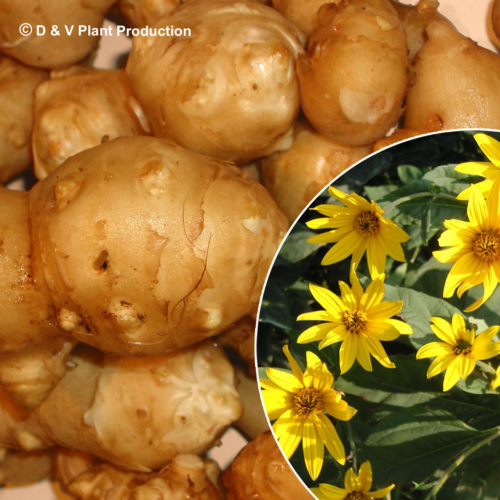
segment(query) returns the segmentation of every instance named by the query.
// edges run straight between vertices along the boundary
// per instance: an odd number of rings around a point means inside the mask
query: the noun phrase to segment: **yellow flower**
[[[485,180],[475,184],[484,196],[487,196],[493,184],[494,180],[500,178],[500,142],[489,136],[483,133],[474,134],[474,138],[482,151],[491,162],[479,162],[475,161],[462,163],[456,166],[455,170],[462,173],[481,176],[486,178]],[[471,189],[470,187],[460,193],[457,198],[461,200],[466,200],[470,199]]]
[[[468,221],[452,219],[443,221],[445,229],[438,241],[441,247],[451,247],[433,252],[434,257],[440,262],[445,263],[454,262],[444,284],[443,297],[447,298],[451,297],[457,288],[457,294],[460,298],[463,293],[475,286],[483,283],[483,296],[464,310],[470,312],[480,307],[491,296],[500,280],[500,207],[499,203],[500,187],[499,181],[495,181],[485,201],[478,187],[472,184],[467,209]]]
[[[323,266],[340,262],[352,254],[352,266],[354,270],[358,267],[362,257],[366,251],[369,272],[372,278],[385,271],[385,267],[387,255],[398,261],[405,262],[405,257],[401,244],[409,239],[409,235],[389,219],[381,215],[385,212],[374,202],[370,202],[355,193],[346,194],[335,188],[329,187],[330,194],[344,205],[323,204],[313,208],[327,217],[312,220],[307,223],[308,227],[314,229],[329,229],[329,231],[310,237],[307,241],[314,244],[327,243],[335,243],[326,253],[322,261]]]
[[[383,366],[389,368],[395,367],[388,357],[380,341],[388,341],[396,339],[401,334],[412,334],[412,328],[407,324],[391,317],[400,312],[403,306],[403,301],[383,301],[384,293],[384,274],[380,275],[372,281],[364,292],[356,274],[351,272],[351,289],[345,282],[339,281],[340,297],[326,288],[310,284],[309,288],[314,298],[325,310],[304,313],[298,316],[297,320],[301,321],[318,320],[324,322],[306,329],[297,339],[297,343],[305,343],[320,340],[319,349],[335,343],[342,342],[340,349],[340,363],[341,373],[348,372],[356,358],[365,370],[372,371],[370,354]]]
[[[273,425],[273,430],[286,457],[290,458],[296,450],[301,440],[306,467],[313,481],[317,478],[322,468],[324,457],[324,445],[330,453],[340,464],[345,464],[345,450],[333,424],[326,414],[343,421],[350,420],[357,412],[343,400],[341,393],[333,389],[334,378],[322,361],[314,353],[307,351],[306,356],[307,365],[304,373],[289,352],[288,346],[284,346],[283,350],[290,364],[292,373],[274,368],[266,368],[267,379],[260,379],[263,401],[270,420],[276,420]]]
[[[496,370],[496,374],[492,381],[491,382],[490,386],[492,390],[493,390],[497,389],[500,385],[500,365],[499,365]]]
[[[450,323],[439,317],[432,317],[431,329],[442,342],[431,342],[421,347],[417,352],[417,359],[436,357],[429,366],[427,373],[427,378],[433,377],[446,370],[443,383],[443,391],[448,391],[458,382],[460,378],[465,379],[474,370],[477,360],[485,360],[500,354],[500,342],[493,342],[492,340],[499,330],[500,326],[494,326],[489,328],[476,336],[475,331],[467,328],[463,317],[455,312]]]
[[[372,468],[370,462],[366,461],[361,466],[357,477],[352,468],[349,469],[344,478],[344,488],[340,488],[327,484],[320,484],[318,488],[312,488],[311,490],[319,500],[370,500],[376,498],[383,498],[396,486],[392,484],[382,489],[374,491],[369,491],[372,485]]]

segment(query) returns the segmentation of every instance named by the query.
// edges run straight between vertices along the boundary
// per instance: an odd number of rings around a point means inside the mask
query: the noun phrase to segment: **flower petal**
[[[369,492],[368,493],[369,497],[378,498],[382,498],[386,497],[391,490],[395,487],[395,483],[381,489]]]
[[[365,461],[360,467],[358,476],[358,480],[361,486],[361,491],[365,492],[369,491],[372,485],[372,469],[370,461]]]
[[[431,342],[419,348],[416,354],[416,359],[421,359],[430,357],[445,356],[453,352],[453,347],[446,343],[440,342]]]
[[[460,378],[459,359],[457,356],[449,365],[446,370],[443,382],[443,391],[445,392],[451,389],[457,383]]]
[[[281,391],[281,393],[277,391],[263,390],[261,392],[266,412],[270,420],[274,420],[278,418],[286,411],[290,408],[290,399],[288,394]]]
[[[303,421],[298,417],[293,415],[291,410],[287,410],[272,426],[281,448],[286,457],[290,458],[296,450],[302,438],[302,429]]]
[[[492,137],[484,133],[477,133],[473,136],[482,151],[495,166],[500,166],[500,142]]]
[[[302,383],[297,377],[292,374],[281,369],[269,367],[266,370],[266,374],[269,379],[277,385],[286,391],[293,392],[302,387]]]
[[[317,434],[313,419],[307,419],[304,423],[302,444],[305,464],[310,476],[312,480],[316,480],[320,473],[323,465],[324,455],[324,446],[322,441]]]
[[[338,420],[347,421],[351,419],[356,414],[357,410],[353,407],[349,406],[345,400],[343,400],[340,393],[332,389],[323,395],[324,405],[324,411]]]
[[[371,372],[373,370],[371,361],[370,356],[370,352],[366,343],[363,338],[360,338],[358,344],[358,349],[357,353],[356,358],[364,370]]]
[[[341,261],[345,259],[352,254],[355,249],[363,245],[363,241],[359,234],[354,231],[345,236],[332,246],[324,256],[321,262],[322,265],[330,265]]]
[[[397,314],[402,310],[403,306],[403,301],[385,301],[387,302],[382,302],[371,307],[369,311],[369,320],[381,320],[392,317]]]
[[[453,352],[449,354],[440,356],[433,361],[430,365],[427,371],[427,378],[431,378],[437,375],[447,369],[450,364],[456,359],[456,356]]]
[[[346,490],[329,484],[322,483],[316,488],[311,488],[311,492],[320,500],[344,500],[347,494]]]
[[[323,310],[319,310],[317,311],[312,311],[300,314],[297,318],[297,321],[330,321],[333,316],[329,311]]]
[[[345,489],[350,492],[358,491],[362,488],[359,482],[357,477],[352,468],[350,468],[347,472],[344,478],[344,481]]]
[[[458,359],[457,365],[460,376],[460,378],[465,379],[471,374],[474,369],[476,364],[475,359],[469,356],[465,356],[461,355]]]
[[[322,413],[316,416],[318,421],[316,429],[317,428],[318,435],[332,457],[341,464],[345,464],[345,450],[343,445],[334,426],[328,417]]]
[[[371,353],[376,360],[383,366],[387,368],[395,368],[395,363],[391,362],[381,343],[376,339],[370,338],[366,338],[366,342]]]
[[[318,286],[313,284],[309,284],[309,289],[312,295],[317,302],[327,311],[332,311],[335,313],[339,313],[345,309],[345,306],[337,295],[330,290],[324,287]]]
[[[339,354],[340,358],[340,362],[341,374],[347,372],[352,366],[356,358],[358,347],[358,339],[357,335],[348,334],[345,338],[341,345]]]
[[[365,308],[365,310],[369,312],[370,316],[372,317],[376,316],[378,312],[377,308],[380,307],[384,296],[384,279],[385,275],[381,275],[375,279],[369,284],[360,301],[360,305]],[[388,304],[389,302],[384,303]]]
[[[376,238],[370,238],[367,243],[367,259],[368,269],[371,277],[375,278],[379,275],[385,273],[385,268],[387,255],[383,248],[379,242]]]
[[[346,329],[344,325],[340,325],[334,329],[329,331],[323,340],[322,339],[317,348],[322,349],[330,345],[344,340],[349,334]]]
[[[332,326],[331,323],[321,323],[323,324],[313,326],[307,329],[301,333],[297,339],[297,343],[302,344],[311,342],[321,340],[326,336],[328,332],[332,330]]]
[[[358,298],[351,288],[343,281],[339,281],[338,284],[341,294],[341,299],[344,306],[344,310],[354,310],[358,309],[359,302]]]
[[[474,185],[472,185],[471,188],[469,201],[467,207],[467,214],[470,222],[475,225],[483,229],[488,220],[488,213],[485,200],[482,194],[478,188]]]
[[[336,230],[331,230],[333,231],[330,231],[319,234],[314,235],[307,238],[306,241],[311,244],[315,244],[334,243],[338,240],[338,238],[336,234]]]
[[[298,386],[302,386],[302,382],[301,384],[303,373],[301,369],[296,361],[293,357],[290,352],[289,347],[286,343],[282,349],[290,365],[293,375],[297,380],[300,385]]]
[[[455,345],[457,339],[451,323],[440,317],[431,317],[431,329],[439,339],[446,343],[451,345]]]

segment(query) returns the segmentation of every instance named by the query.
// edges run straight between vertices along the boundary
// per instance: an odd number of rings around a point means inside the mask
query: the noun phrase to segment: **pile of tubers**
[[[254,348],[255,318],[261,291],[274,255],[290,224],[331,179],[375,150],[410,136],[453,128],[500,128],[500,56],[465,37],[439,12],[437,0],[422,0],[412,6],[390,0],[271,0],[167,0],[70,0],[59,2],[0,0],[0,182],[37,177],[21,191],[0,187],[0,449],[0,483],[10,486],[52,478],[59,498],[96,499],[303,500],[311,495],[288,467],[267,428],[255,379]],[[95,69],[92,64],[99,41],[89,28],[100,28],[106,15],[124,25],[149,30],[135,37],[124,69]],[[206,454],[232,425],[251,441],[223,473]],[[55,36],[21,35],[21,23],[45,28],[75,26],[76,31]],[[491,12],[492,37],[500,35],[500,0],[495,0]],[[172,25],[191,35],[158,36],[153,29]],[[89,33],[78,34],[78,26],[88,26]]]

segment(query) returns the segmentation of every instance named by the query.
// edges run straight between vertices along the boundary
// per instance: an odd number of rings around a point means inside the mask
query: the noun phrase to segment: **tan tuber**
[[[32,131],[33,115],[32,111],[35,87],[47,77],[46,72],[28,67],[0,54],[0,183],[5,183],[28,168],[31,163],[31,148],[30,139]]]
[[[451,23],[443,19],[439,19],[430,23],[426,28],[427,40],[415,60],[413,79],[407,94],[404,128],[427,132],[432,132],[446,129],[461,128],[500,128],[500,56],[493,52],[481,47],[458,32]]]
[[[250,179],[239,168],[186,150],[161,139],[146,137],[128,137],[111,141],[72,157],[31,191],[32,251],[36,269],[47,285],[56,308],[58,323],[72,338],[106,351],[121,354],[156,354],[187,346],[216,334],[255,309],[270,262],[287,226],[286,220],[264,188]]]
[[[140,107],[133,95],[124,70],[100,70],[73,67],[64,71],[52,72],[51,78],[37,87],[34,105],[34,122],[32,140],[35,175],[41,180],[68,158],[81,151],[88,149],[108,140],[123,136],[146,135],[149,127]]]
[[[295,127],[293,145],[287,151],[275,153],[261,160],[261,175],[263,185],[270,191],[280,208],[287,216],[290,222],[294,221],[311,200],[329,183],[349,167],[370,153],[369,146],[351,146],[340,143],[316,132],[304,124],[300,124]]]
[[[246,500],[250,498],[261,498],[267,500],[313,500],[313,496],[309,491],[299,480],[283,456],[271,433],[268,431],[261,434],[247,445],[239,454],[229,468],[223,472],[223,482],[227,492],[227,500]]]
[[[325,4],[317,14],[321,21],[308,40],[307,54],[299,56],[297,67],[299,79],[302,110],[308,120],[317,131],[337,141],[351,145],[368,145],[383,137],[398,120],[402,112],[402,105],[407,83],[407,50],[406,41],[401,23],[389,0],[344,0],[338,4]]]
[[[115,0],[67,0],[63,2],[56,0],[25,0],[21,2],[17,0],[0,0],[0,51],[28,65],[41,68],[57,68],[76,63],[86,57],[96,48],[100,38],[93,35],[87,31],[79,33],[79,26],[96,29],[100,28],[106,13]],[[23,32],[20,27],[24,24],[31,27],[31,33]],[[54,25],[59,31],[51,33]],[[39,34],[36,29],[45,30],[43,36],[41,30]]]
[[[126,69],[134,92],[143,107],[155,135],[168,138],[189,149],[218,158],[244,163],[287,146],[299,106],[298,86],[295,71],[295,59],[302,50],[300,31],[271,8],[258,2],[220,0],[189,0],[171,14],[158,20],[152,27],[173,26],[191,29],[191,36],[177,37],[141,36],[135,38]]]

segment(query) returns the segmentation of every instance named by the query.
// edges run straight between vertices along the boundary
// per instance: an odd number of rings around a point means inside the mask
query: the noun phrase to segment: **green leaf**
[[[409,337],[410,342],[417,348],[429,342],[437,340],[430,328],[431,317],[438,316],[451,321],[452,314],[457,313],[461,314],[460,310],[447,302],[441,299],[404,287],[395,287],[385,284],[385,296],[386,300],[403,300],[403,309],[399,315],[413,328],[413,333]]]
[[[425,263],[420,262],[409,266],[409,270],[405,277],[404,284],[405,287],[432,295],[442,295],[444,284],[450,269],[450,264],[446,263],[439,263],[435,258],[431,258],[424,262]]]
[[[279,253],[279,261],[277,261],[277,265],[291,264],[296,263],[315,253],[320,246],[311,244],[307,242],[307,238],[312,237],[315,233],[302,224],[297,224],[292,232],[288,236]]]
[[[286,330],[292,328],[295,320],[290,313],[288,302],[288,296],[285,290],[280,286],[279,282],[273,280],[269,280],[265,290],[265,293],[261,305],[260,316],[259,318],[261,322],[265,322]]]
[[[433,475],[438,470],[442,470],[455,456],[472,443],[484,437],[484,433],[466,425],[454,415],[446,411],[416,407],[402,410],[381,421],[366,441],[364,452],[369,458],[374,468],[375,476],[382,482],[422,481]]]
[[[446,500],[452,498],[455,500],[500,500],[500,441],[496,440],[488,446],[480,449],[465,461],[454,473],[439,492],[438,499]]]
[[[398,189],[398,186],[394,185],[382,185],[378,186],[365,186],[364,190],[366,195],[369,199],[374,201],[378,203],[383,200],[392,192]]]
[[[462,191],[468,187],[472,182],[480,180],[480,178],[461,173],[455,170],[455,164],[449,164],[436,167],[431,170],[424,175],[423,178],[430,181],[440,188],[440,190],[449,194],[456,196]]]
[[[424,175],[425,171],[417,167],[410,165],[401,165],[397,167],[397,172],[398,176],[403,183],[408,183],[417,180],[421,179]]]
[[[443,222],[447,219],[464,219],[466,212],[466,204],[463,202],[454,198],[447,194],[438,194],[428,193],[428,196],[423,195],[414,197],[399,204],[397,208],[400,212],[420,220],[422,239],[426,244],[438,231],[443,230]]]
[[[415,353],[408,355],[395,355],[390,358],[396,365],[396,369],[386,369],[374,361],[373,372],[368,372],[364,370],[357,364],[336,381],[335,388],[349,394],[361,397],[373,403],[405,408],[421,404],[441,396],[441,382],[428,381],[426,375],[427,365],[415,359]]]

